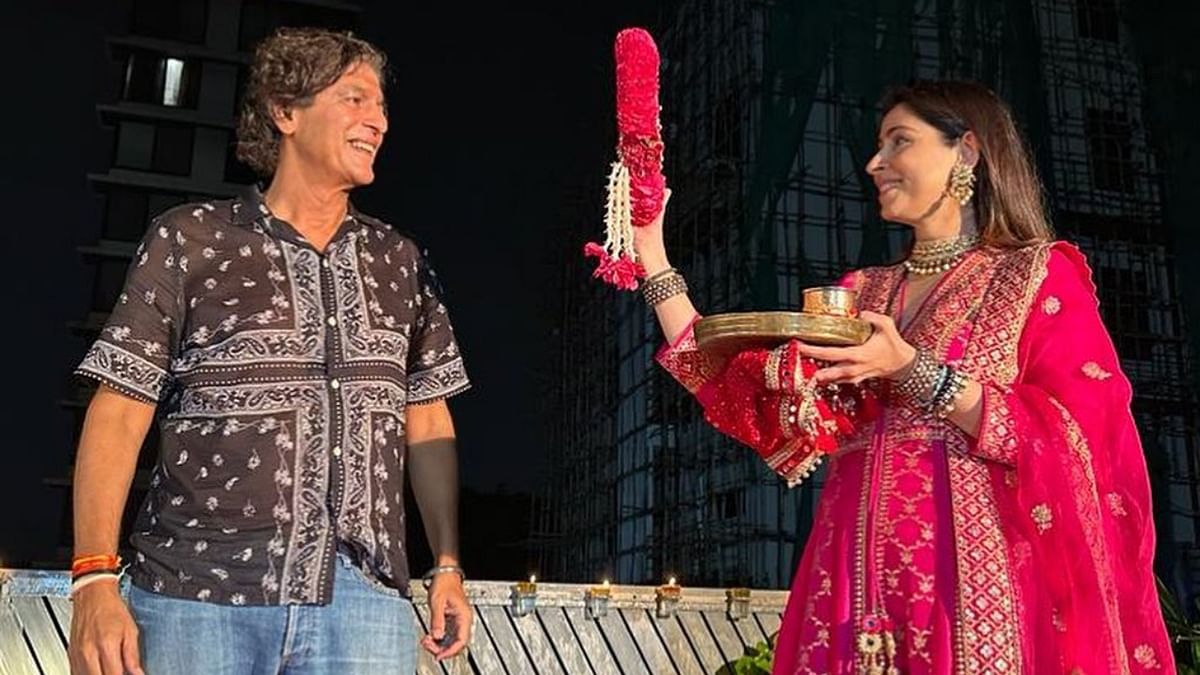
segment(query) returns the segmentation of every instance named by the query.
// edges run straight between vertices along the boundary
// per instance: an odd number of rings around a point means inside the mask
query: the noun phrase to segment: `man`
[[[428,576],[432,628],[421,644],[441,660],[465,649],[472,621],[457,557],[457,465],[454,429],[445,400],[470,386],[433,272],[418,246],[389,226],[354,209],[347,198],[351,190],[374,181],[373,162],[389,126],[381,85],[386,59],[374,46],[348,35],[307,28],[279,31],[257,48],[238,129],[238,156],[271,180],[265,194],[254,190],[237,199],[176,207],[156,218],[137,252],[116,308],[77,372],[101,382],[86,416],[75,472],[75,554],[70,654],[73,672],[100,675],[206,673],[412,673],[416,642],[405,549],[404,474],[407,469],[436,560]],[[133,537],[127,607],[115,573],[120,519],[144,436],[156,411],[161,415],[161,452]]]

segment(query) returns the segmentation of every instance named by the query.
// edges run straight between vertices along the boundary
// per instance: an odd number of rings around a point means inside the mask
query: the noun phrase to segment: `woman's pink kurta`
[[[1156,594],[1152,568],[1154,537],[1146,464],[1130,411],[1131,390],[1099,315],[1097,298],[1084,257],[1074,246],[1059,243],[1016,250],[982,249],[972,253],[942,279],[902,333],[911,344],[931,350],[984,385],[983,421],[977,438],[907,405],[890,400],[872,424],[844,442],[831,461],[812,532],[795,579],[776,650],[774,673],[858,673],[856,642],[864,616],[884,616],[895,626],[898,672],[914,675],[929,673],[1172,673],[1175,669]],[[758,415],[745,397],[771,395],[764,389],[732,396],[721,364],[697,352],[691,330],[659,353],[659,361],[712,412],[720,405]],[[903,270],[896,266],[855,271],[843,283],[858,289],[861,309],[896,315]],[[787,440],[759,433],[751,445],[765,458],[777,453]]]

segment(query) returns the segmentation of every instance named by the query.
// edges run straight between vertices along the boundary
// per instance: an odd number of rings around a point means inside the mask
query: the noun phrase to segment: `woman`
[[[915,244],[903,263],[851,272],[842,283],[858,291],[860,314],[875,330],[861,347],[832,348],[792,343],[774,351],[775,364],[812,359],[821,364],[815,384],[871,389],[883,409],[843,440],[833,458],[777,643],[775,673],[1173,673],[1174,665],[1153,582],[1154,536],[1146,465],[1130,411],[1131,390],[1099,315],[1096,293],[1083,255],[1073,245],[1052,241],[1034,169],[1006,106],[992,92],[973,83],[939,82],[900,88],[885,98],[878,152],[869,161],[883,218],[911,226]],[[747,370],[697,352],[691,326],[698,319],[682,278],[667,262],[660,220],[637,233],[637,252],[649,275],[645,290],[668,340],[658,361],[699,399],[709,420],[752,446],[792,481],[800,476],[794,462],[778,468],[790,445],[785,421],[763,410],[787,410],[789,391],[765,373],[747,385]]]

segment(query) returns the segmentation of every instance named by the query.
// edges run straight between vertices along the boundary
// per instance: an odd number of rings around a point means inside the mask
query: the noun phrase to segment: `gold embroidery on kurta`
[[[1088,377],[1095,380],[1102,381],[1106,380],[1112,377],[1112,373],[1106,370],[1097,363],[1092,361],[1089,361],[1083,365],[1081,369],[1084,374]]]
[[[1016,465],[1019,442],[1006,397],[1006,393],[995,387],[988,387],[984,392],[985,397],[986,418],[977,447],[977,455],[1009,465]]]
[[[696,342],[693,329],[689,327],[685,334],[673,348],[667,347],[659,356],[659,363],[692,394],[698,391],[703,384],[720,372],[725,362],[724,359],[719,359],[700,351]]]
[[[1031,510],[1031,517],[1036,524],[1039,534],[1043,534],[1051,528],[1053,524],[1053,517],[1050,508],[1045,504],[1038,504]]]
[[[1128,515],[1124,503],[1123,497],[1119,493],[1114,492],[1107,494],[1106,499],[1107,503],[1112,514],[1117,517],[1123,517]]]
[[[987,463],[974,458],[950,455],[959,588],[956,628],[957,673],[969,674],[1020,672],[1022,668],[1017,604],[1006,544]],[[1017,344],[1029,311],[1046,275],[1050,246],[1039,246],[995,255],[993,273],[976,292],[989,301],[980,307],[963,362],[963,370],[974,377],[1004,387],[1013,384],[1019,371]]]
[[[1134,659],[1143,667],[1149,669],[1158,669],[1161,667],[1157,659],[1155,651],[1151,646],[1143,644],[1137,647],[1134,652]]]

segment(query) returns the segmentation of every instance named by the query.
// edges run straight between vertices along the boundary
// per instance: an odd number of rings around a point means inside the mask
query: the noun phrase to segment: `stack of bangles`
[[[929,350],[919,349],[909,373],[895,385],[894,391],[896,395],[913,403],[926,412],[943,419],[953,412],[958,400],[966,389],[969,377],[946,364],[938,362]]]
[[[105,579],[119,579],[121,574],[121,558],[115,555],[103,554],[96,555],[76,556],[72,561],[70,593],[72,597],[80,590],[89,585]]]
[[[648,277],[643,284],[643,292],[646,303],[653,307],[658,305],[670,298],[687,292],[688,288],[684,277],[674,268],[665,269]]]

